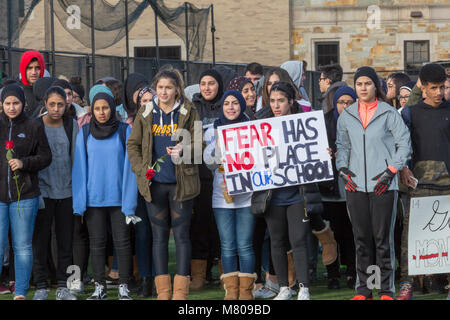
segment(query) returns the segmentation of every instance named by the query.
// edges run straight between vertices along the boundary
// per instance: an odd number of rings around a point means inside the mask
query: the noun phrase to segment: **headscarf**
[[[153,97],[156,93],[154,89],[149,86],[146,86],[140,90],[138,94],[137,101],[138,108],[139,110],[141,100],[143,95],[147,92],[151,93]]]
[[[213,69],[208,69],[201,74],[199,79],[199,83],[201,82],[202,78],[206,76],[210,76],[214,78],[218,83],[218,90],[217,95],[213,98],[215,99],[208,101],[213,104],[220,100],[223,94],[223,82],[222,77],[219,72]]]
[[[95,139],[101,140],[106,139],[112,136],[118,129],[120,122],[116,117],[116,106],[113,98],[108,94],[104,92],[98,92],[93,98],[91,106],[92,108],[92,117],[90,121],[90,132]],[[110,117],[106,123],[102,123],[98,122],[94,114],[94,106],[96,101],[101,99],[106,100],[109,105],[111,110]]]
[[[5,100],[8,96],[13,96],[20,100],[22,104],[22,110],[20,114],[15,117],[12,121],[17,121],[26,117],[24,110],[25,106],[25,101],[26,101],[24,92],[22,88],[18,85],[16,84],[12,84],[5,86],[2,90],[0,98],[0,99],[3,105]],[[7,119],[8,117],[4,111],[0,114],[0,116],[4,118],[2,119]]]
[[[333,102],[334,108],[333,112],[335,119],[338,119],[339,115],[338,111],[337,110],[337,102],[340,97],[344,95],[348,95],[352,97],[354,100],[355,101],[357,100],[357,96],[356,93],[353,88],[352,88],[348,86],[345,86],[338,88],[334,95]]]
[[[48,89],[53,85],[51,84],[57,80],[56,78],[49,77],[45,77],[37,80],[33,85],[33,93],[37,101],[42,102],[43,99],[47,90]]]
[[[232,79],[227,89],[230,90],[237,90],[241,93],[243,88],[247,83],[251,83],[253,86],[253,82],[248,78],[244,77],[237,77],[233,79]]]
[[[236,90],[229,90],[224,93],[220,103],[221,107],[220,114],[219,118],[214,122],[214,128],[225,125],[242,122],[251,120],[248,117],[245,113],[246,106],[246,102],[244,98],[240,92]],[[225,117],[223,109],[224,103],[226,98],[231,95],[238,99],[240,106],[240,113],[238,117],[234,120],[230,120]]]
[[[149,82],[145,76],[139,73],[131,73],[127,78],[124,83],[123,88],[123,96],[122,103],[123,101],[123,106],[125,110],[129,116],[134,115],[137,113],[138,108],[137,104],[133,100],[133,96],[136,91],[141,89],[149,85]]]
[[[114,96],[112,92],[107,86],[99,84],[100,85],[95,85],[90,89],[89,96],[89,100],[92,107],[93,105],[93,103],[92,102],[95,96],[96,95],[101,92],[106,93],[112,97],[114,100]]]

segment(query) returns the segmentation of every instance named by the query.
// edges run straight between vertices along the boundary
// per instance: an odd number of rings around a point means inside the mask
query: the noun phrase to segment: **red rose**
[[[146,171],[146,176],[147,180],[151,180],[155,175],[155,173],[154,169],[151,168]]]
[[[14,144],[12,140],[10,141],[5,141],[6,149],[12,149],[14,148]]]

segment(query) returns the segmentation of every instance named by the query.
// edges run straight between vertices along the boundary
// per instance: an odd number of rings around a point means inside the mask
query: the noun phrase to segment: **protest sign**
[[[333,172],[330,157],[327,150],[328,144],[325,123],[322,111],[315,111],[240,123],[218,127],[218,135],[222,157],[225,161],[225,179],[229,194],[234,195],[263,190],[284,187],[333,179]]]
[[[409,275],[415,275],[445,273],[450,273],[450,262],[448,254],[448,250],[450,245],[450,195],[444,196],[436,196],[412,198],[410,206],[410,212],[408,236],[408,271]]]

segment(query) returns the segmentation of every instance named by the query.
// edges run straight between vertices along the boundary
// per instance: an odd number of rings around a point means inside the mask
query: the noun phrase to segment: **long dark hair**
[[[279,79],[280,77],[280,82],[286,82],[291,84],[295,91],[295,96],[294,100],[298,100],[302,98],[302,97],[299,91],[293,82],[287,71],[281,68],[276,67],[271,69],[264,75],[264,81],[262,89],[262,106],[264,107],[269,106],[270,101],[269,98],[270,93],[267,92],[267,88],[269,80],[270,77],[274,74],[278,75]]]

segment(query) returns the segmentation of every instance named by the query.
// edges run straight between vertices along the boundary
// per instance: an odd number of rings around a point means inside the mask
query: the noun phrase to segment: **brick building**
[[[205,8],[214,3],[216,34],[216,61],[243,63],[254,61],[267,65],[279,65],[286,60],[293,59],[307,60],[310,70],[317,70],[321,65],[339,61],[346,73],[354,72],[358,66],[370,65],[385,75],[390,71],[399,70],[410,70],[412,74],[416,68],[426,61],[450,60],[450,2],[446,0],[276,0],[272,1],[260,0],[245,1],[233,0],[220,1],[202,0],[190,0],[195,6]],[[49,29],[48,5],[44,0],[36,8],[32,18],[28,23],[19,41],[21,47],[41,49],[50,48]],[[148,54],[155,45],[153,9],[147,8],[130,32],[130,56],[137,54]],[[159,45],[166,48],[165,54],[185,59],[185,43],[160,22],[159,27]],[[55,19],[56,39],[56,50],[90,52],[74,39],[63,29],[59,21]],[[100,54],[125,55],[125,38],[109,48],[96,51]],[[208,33],[203,61],[212,61],[211,36],[208,25]],[[167,7],[175,7],[182,4],[182,0],[164,0]]]

